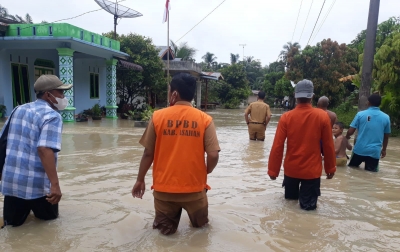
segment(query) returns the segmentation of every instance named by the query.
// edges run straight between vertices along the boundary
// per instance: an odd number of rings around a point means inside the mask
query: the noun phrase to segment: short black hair
[[[369,96],[368,100],[371,105],[375,107],[379,107],[381,104],[381,96],[378,94],[373,94]]]
[[[196,78],[187,73],[176,73],[178,74],[174,75],[170,84],[170,91],[172,92],[177,91],[179,94],[181,99],[185,101],[191,102],[194,98],[195,93],[196,89]]]
[[[297,98],[297,100],[299,104],[306,103],[310,103],[312,99],[310,98],[305,98],[301,97],[303,98]]]
[[[266,95],[264,91],[259,91],[258,96],[260,99],[264,99]]]
[[[344,124],[341,122],[336,122],[333,124],[339,126],[340,129],[344,129]]]

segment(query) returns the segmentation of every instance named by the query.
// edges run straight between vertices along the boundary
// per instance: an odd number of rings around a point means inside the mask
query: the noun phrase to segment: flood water
[[[216,110],[209,113],[214,118],[221,147],[220,162],[207,181],[212,188],[208,193],[210,224],[205,228],[193,229],[184,211],[177,233],[167,237],[152,229],[154,213],[153,198],[150,188],[152,179],[150,170],[146,177],[147,189],[143,199],[134,199],[131,195],[131,189],[135,181],[143,149],[138,143],[144,128],[133,128],[133,122],[125,120],[106,120],[64,125],[62,151],[59,157],[59,176],[63,195],[60,205],[60,216],[57,220],[46,222],[35,219],[31,213],[24,225],[17,228],[7,227],[0,231],[0,251],[211,251],[400,251],[400,138],[390,138],[386,159],[381,160],[380,170],[377,174],[344,167],[338,168],[335,177],[331,180],[322,179],[318,210],[309,212],[301,210],[297,202],[284,200],[282,187],[283,171],[276,181],[271,181],[267,175],[267,161],[278,119],[281,111],[275,110],[270,124],[267,129],[265,142],[248,142],[247,126],[244,122],[243,110]],[[3,207],[3,199],[0,195],[0,213]]]

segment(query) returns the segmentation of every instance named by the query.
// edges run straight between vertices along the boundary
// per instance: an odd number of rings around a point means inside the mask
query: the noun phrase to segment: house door
[[[13,106],[15,107],[26,103],[31,102],[30,86],[29,83],[28,66],[26,65],[16,64],[12,64],[11,67],[12,73],[13,95]]]

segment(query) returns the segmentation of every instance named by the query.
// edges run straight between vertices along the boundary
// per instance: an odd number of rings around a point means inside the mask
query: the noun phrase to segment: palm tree
[[[288,43],[283,46],[283,49],[285,49],[281,51],[279,56],[280,56],[282,61],[286,64],[287,60],[287,55],[292,49],[296,47],[296,48],[301,49],[300,43],[296,42],[292,44],[291,42],[286,42]]]
[[[197,51],[196,49],[189,46],[188,46],[187,42],[182,42],[179,46],[176,44],[171,40],[171,45],[173,50],[175,54],[175,58],[180,58],[184,61],[194,61],[194,57]]]
[[[212,53],[208,52],[201,58],[204,59],[204,62],[207,63],[208,67],[209,67],[213,64],[214,66],[214,63],[218,63],[216,61],[217,57],[213,57],[216,56]]]
[[[232,64],[236,64],[239,60],[240,57],[239,54],[235,54],[237,55],[231,53],[230,55],[231,63]]]

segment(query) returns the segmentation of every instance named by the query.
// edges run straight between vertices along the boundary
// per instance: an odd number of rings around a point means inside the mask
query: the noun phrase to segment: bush
[[[346,128],[349,128],[351,123],[353,120],[358,111],[358,110],[354,108],[350,108],[348,111],[344,111],[338,108],[341,106],[331,110],[336,113],[338,120],[339,121],[343,123]]]

